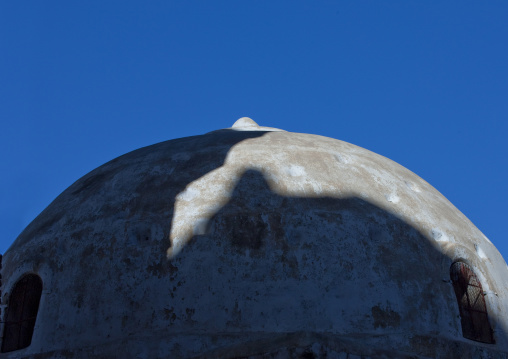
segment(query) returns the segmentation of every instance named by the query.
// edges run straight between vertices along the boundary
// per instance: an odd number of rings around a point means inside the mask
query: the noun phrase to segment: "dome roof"
[[[21,234],[5,254],[2,263],[2,304],[8,305],[8,294],[23,273],[35,273],[42,279],[43,289],[31,346],[11,355],[42,353],[56,357],[69,350],[78,357],[101,355],[128,357],[248,357],[265,353],[329,353],[350,353],[367,357],[415,355],[436,358],[489,355],[508,352],[505,330],[508,326],[507,265],[492,243],[438,191],[415,174],[387,158],[345,142],[321,136],[295,133],[259,126],[249,118],[241,118],[231,128],[202,135],[167,141],[130,152],[105,164],[82,177],[55,199]],[[468,265],[480,279],[496,344],[485,344],[465,338],[449,267],[458,260]]]

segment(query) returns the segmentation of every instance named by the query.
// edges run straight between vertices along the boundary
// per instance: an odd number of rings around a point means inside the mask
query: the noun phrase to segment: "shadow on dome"
[[[466,259],[444,254],[434,240],[407,222],[388,207],[351,193],[339,197],[331,190],[318,195],[283,188],[291,180],[298,185],[306,180],[305,168],[288,165],[273,149],[280,149],[286,156],[301,156],[280,139],[290,135],[292,145],[316,151],[313,136],[285,133],[273,137],[260,132],[223,130],[207,135],[177,139],[142,148],[115,159],[85,175],[68,188],[25,229],[4,256],[2,266],[2,308],[9,308],[9,295],[24,273],[37,273],[44,285],[30,347],[2,354],[2,358],[106,357],[191,358],[264,358],[277,356],[287,358],[345,357],[345,353],[371,358],[386,357],[478,358],[505,357],[507,338],[502,319],[490,314],[500,312],[491,293],[486,298],[496,344],[485,344],[464,338],[459,308],[449,273],[453,262]],[[309,159],[298,157],[299,163],[309,164],[308,176],[317,172]],[[334,159],[347,165],[347,155]],[[263,165],[270,161],[272,174]],[[465,263],[476,269],[475,263]]]
[[[191,343],[182,356],[234,358],[248,358],[255,355],[283,355],[311,353],[315,357],[343,353],[375,357],[415,355],[434,358],[469,357],[479,358],[497,352],[495,345],[463,339],[458,305],[450,279],[450,267],[457,258],[450,258],[441,252],[435,242],[388,210],[354,196],[345,198],[285,196],[272,192],[263,172],[250,169],[242,174],[228,200],[204,223],[200,224],[200,234],[192,237],[170,261],[174,271],[172,275],[171,312],[172,323],[168,329],[175,338]],[[505,342],[504,330],[494,316],[489,316],[490,325],[495,328],[498,342]],[[185,333],[203,333],[195,342]],[[188,348],[201,348],[194,352]]]

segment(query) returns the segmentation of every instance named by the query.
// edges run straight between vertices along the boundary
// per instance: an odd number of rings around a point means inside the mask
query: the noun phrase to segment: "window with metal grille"
[[[450,269],[450,274],[456,296],[458,303],[460,313],[463,337],[476,341],[493,344],[495,343],[492,330],[489,322],[486,304],[482,287],[480,282],[470,266],[462,262],[454,262]]]
[[[15,285],[10,295],[6,313],[1,352],[8,352],[24,348],[29,346],[31,342],[40,300],[42,291],[42,281],[40,277],[34,274],[29,274],[22,277]]]

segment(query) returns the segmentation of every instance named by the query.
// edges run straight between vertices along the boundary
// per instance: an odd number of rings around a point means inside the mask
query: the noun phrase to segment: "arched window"
[[[487,309],[481,284],[471,267],[462,262],[454,262],[450,269],[450,274],[459,307],[463,336],[472,340],[491,344],[495,343],[493,336],[493,332],[489,323]]]
[[[37,314],[42,291],[42,281],[40,277],[34,274],[29,274],[22,277],[14,286],[9,298],[8,307],[6,313],[3,338],[1,352],[8,352],[24,348],[29,346],[31,342]]]

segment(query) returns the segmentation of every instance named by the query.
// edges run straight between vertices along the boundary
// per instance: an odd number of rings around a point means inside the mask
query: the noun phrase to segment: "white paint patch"
[[[432,238],[436,241],[441,242],[450,242],[450,238],[444,233],[441,230],[437,229],[432,229],[431,234]]]
[[[400,199],[395,193],[390,193],[392,194],[385,195],[386,200],[392,203],[397,203],[401,200]]]
[[[475,249],[479,257],[483,259],[487,259],[487,257],[483,250],[482,249],[478,244],[475,244]]]
[[[350,163],[351,162],[350,157],[340,153],[336,153],[335,152],[334,157],[339,163],[346,164]]]
[[[419,186],[412,182],[406,181],[405,182],[406,186],[412,191],[418,193],[422,192],[421,191],[421,188],[420,190]]]
[[[321,184],[318,182],[313,181],[310,183],[313,188],[315,194],[319,195],[323,192]]]
[[[200,191],[197,189],[191,186],[188,186],[185,191],[181,192],[177,197],[178,200],[186,201],[190,201],[199,196],[200,195]]]
[[[291,166],[285,169],[285,173],[290,176],[295,177],[305,176],[306,174],[305,169],[301,166],[295,165],[291,165]]]

